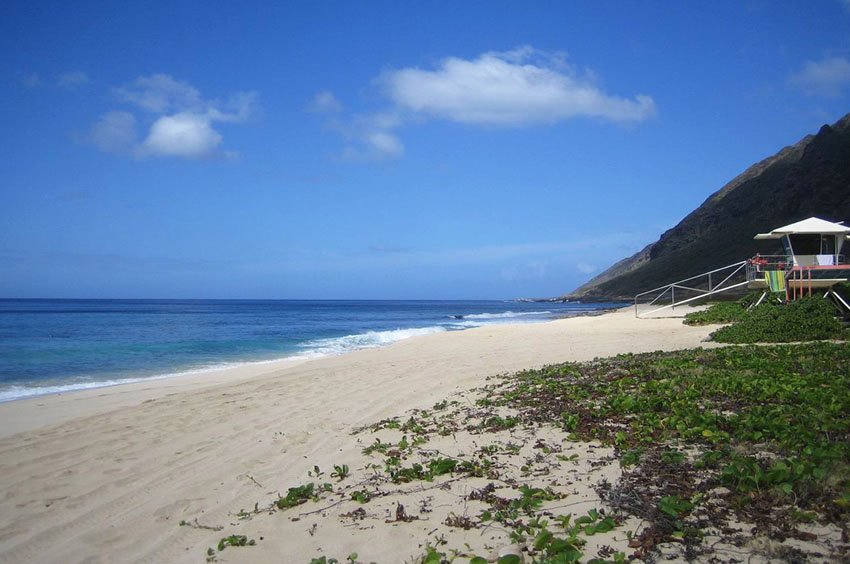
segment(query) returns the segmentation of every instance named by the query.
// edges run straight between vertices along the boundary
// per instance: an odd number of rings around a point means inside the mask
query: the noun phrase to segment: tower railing
[[[643,292],[635,296],[635,317],[647,317],[668,310],[672,311],[675,307],[691,303],[721,293],[744,287],[749,283],[749,276],[748,265],[752,261],[744,260],[663,286]]]

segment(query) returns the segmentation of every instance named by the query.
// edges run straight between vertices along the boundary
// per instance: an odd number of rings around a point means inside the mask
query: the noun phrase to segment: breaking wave
[[[408,338],[444,332],[450,329],[441,325],[421,328],[401,329],[382,331],[371,331],[339,337],[312,340],[299,345],[305,352],[302,356],[312,357],[317,356],[336,355],[357,350],[385,346]]]
[[[519,312],[508,311],[500,313],[488,313],[474,314],[451,316],[456,319],[474,319],[472,320],[503,319],[518,318],[522,317],[550,315],[552,311],[545,311]]]

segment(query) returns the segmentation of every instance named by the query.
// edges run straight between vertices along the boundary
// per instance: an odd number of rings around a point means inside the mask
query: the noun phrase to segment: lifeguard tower
[[[771,295],[789,301],[812,293],[816,289],[826,289],[825,297],[833,299],[837,307],[845,313],[850,312],[850,304],[833,289],[835,285],[850,280],[850,266],[841,252],[850,236],[850,227],[818,218],[812,217],[756,236],[755,240],[779,240],[785,253],[781,255],[757,255],[748,259],[639,294],[635,298],[635,312],[638,317],[645,317],[717,294],[743,288],[764,291],[755,306]]]
[[[747,269],[748,288],[776,292],[784,291],[786,300],[812,294],[813,289],[827,289],[827,296],[833,295],[832,286],[850,280],[850,268],[842,252],[845,242],[850,236],[850,227],[813,217],[755,236],[755,240],[780,240],[784,249],[785,255],[757,255],[750,260]],[[838,299],[843,300],[839,295],[835,294]]]

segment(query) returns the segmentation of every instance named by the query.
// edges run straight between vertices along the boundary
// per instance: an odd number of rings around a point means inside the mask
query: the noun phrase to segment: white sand
[[[361,535],[337,522],[308,535],[309,520],[294,522],[283,514],[261,515],[247,523],[236,520],[235,513],[275,499],[277,494],[306,481],[306,471],[318,464],[325,471],[344,461],[360,473],[364,457],[351,429],[417,408],[426,408],[452,394],[483,384],[488,376],[570,360],[584,360],[621,353],[699,347],[712,328],[683,326],[680,319],[636,319],[630,308],[602,316],[574,318],[539,324],[493,326],[414,338],[383,348],[297,363],[258,365],[213,373],[24,400],[0,405],[0,562],[203,562],[205,550],[226,534],[248,532],[252,538],[264,537],[255,547],[228,549],[217,555],[219,561],[309,562],[322,547],[325,554],[342,559],[356,550],[364,561],[401,562],[418,554],[423,523],[382,524]],[[181,519],[225,527],[219,532],[177,525]]]

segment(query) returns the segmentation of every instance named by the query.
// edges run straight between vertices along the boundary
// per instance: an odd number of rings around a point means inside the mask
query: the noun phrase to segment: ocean
[[[621,304],[543,303],[506,301],[191,300],[6,300],[0,300],[0,402],[31,396],[112,385],[289,358],[312,358],[383,346],[415,336],[501,323],[534,323],[620,305]]]

